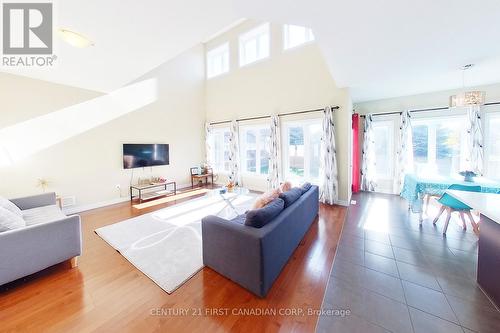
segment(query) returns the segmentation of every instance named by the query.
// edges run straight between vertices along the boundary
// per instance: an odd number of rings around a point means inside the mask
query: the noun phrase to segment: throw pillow
[[[3,197],[0,197],[0,207],[2,207],[21,217],[22,216],[22,212],[18,206],[17,206],[9,200]]]
[[[264,207],[259,209],[254,209],[247,212],[245,221],[245,225],[260,228],[267,224],[280,214],[280,213],[284,208],[284,202],[281,198],[277,198]]]
[[[230,220],[230,222],[239,224],[243,225],[245,224],[246,216],[245,214],[241,214]]]
[[[26,224],[24,220],[18,215],[2,207],[0,207],[0,232],[2,232],[19,228],[26,226]]]
[[[292,204],[297,200],[299,199],[302,194],[302,193],[301,189],[297,188],[292,188],[292,189],[286,192],[280,194],[279,198],[283,199],[284,203],[284,207],[286,208]]]
[[[278,189],[274,189],[267,192],[266,192],[257,198],[252,208],[253,209],[263,208],[265,206],[275,199],[279,197],[279,191]]]
[[[302,194],[303,194],[308,191],[311,187],[312,185],[308,182],[307,182],[303,184],[302,185],[300,188],[302,192]]]
[[[292,186],[291,182],[287,181],[285,181],[285,182],[281,184],[279,188],[281,194],[282,193],[289,191],[292,187]]]

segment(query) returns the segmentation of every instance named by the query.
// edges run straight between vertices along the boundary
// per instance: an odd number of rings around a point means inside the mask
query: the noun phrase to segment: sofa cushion
[[[21,209],[12,202],[9,200],[3,197],[0,197],[0,207],[2,207],[21,217],[22,216],[22,212]]]
[[[263,208],[265,206],[275,199],[279,197],[280,191],[279,193],[279,189],[273,189],[269,191],[264,193],[257,198],[252,208],[253,209]]]
[[[26,226],[26,224],[22,217],[6,209],[7,208],[0,207],[0,232],[21,228]]]
[[[247,212],[245,221],[245,225],[254,227],[259,228],[272,221],[275,217],[279,215],[284,208],[284,202],[281,198],[276,198],[264,207],[259,209],[254,209]]]
[[[301,185],[303,186],[300,187],[302,194],[303,194],[308,191],[311,187],[312,186],[311,183],[307,182]]]
[[[47,206],[43,206],[30,209],[26,210],[23,210],[23,215],[25,222],[26,220],[26,225],[31,225],[52,222],[63,219],[67,217],[61,210],[57,205],[49,205]]]
[[[292,187],[292,185],[290,181],[286,181],[282,183],[281,183],[279,187],[279,192],[282,193],[289,191]]]
[[[285,208],[289,206],[299,199],[302,194],[302,192],[300,188],[292,188],[292,189],[286,192],[280,194],[279,198],[283,199]]]

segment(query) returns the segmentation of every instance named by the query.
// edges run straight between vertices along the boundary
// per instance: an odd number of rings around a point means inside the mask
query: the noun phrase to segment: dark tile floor
[[[477,260],[477,237],[470,226],[466,232],[462,230],[458,216],[453,216],[446,237],[442,236],[442,220],[435,226],[431,223],[438,207],[432,204],[428,211],[429,217],[424,219],[423,226],[419,227],[418,216],[408,212],[406,202],[398,196],[372,193],[359,193],[352,198],[357,201],[356,205],[351,205],[343,228],[322,309],[350,309],[350,316],[320,316],[316,332],[360,332],[414,332],[418,333],[445,332],[500,332],[500,313],[480,289],[475,280]]]

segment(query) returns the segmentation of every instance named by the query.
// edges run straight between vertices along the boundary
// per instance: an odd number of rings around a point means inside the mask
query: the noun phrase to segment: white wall
[[[409,109],[416,109],[442,107],[447,107],[449,104],[449,97],[463,90],[449,90],[401,97],[371,101],[355,104],[354,109],[361,114],[390,112],[397,111],[401,111]],[[486,102],[496,102],[500,101],[500,84],[496,84],[467,88],[467,90],[481,90],[486,92]]]
[[[350,155],[349,140],[351,133],[351,116],[352,104],[348,90],[337,88],[319,48],[314,42],[288,50],[283,50],[282,25],[271,24],[271,57],[240,68],[238,62],[238,35],[260,24],[253,21],[246,21],[240,25],[208,42],[205,48],[209,50],[229,40],[230,46],[230,72],[208,80],[206,84],[206,102],[207,120],[212,121],[227,120],[248,117],[320,108],[330,105],[339,105],[341,110],[335,111],[335,123],[337,131],[337,151],[339,174],[339,198],[346,204],[350,196],[351,182],[349,176]],[[243,177],[243,183],[247,186],[260,190],[266,190],[266,178]],[[301,117],[316,117],[321,115],[310,115]]]
[[[127,199],[132,170],[122,170],[122,143],[170,143],[170,165],[166,166],[134,170],[135,181],[140,176],[160,175],[177,181],[178,185],[190,183],[189,174],[189,167],[199,164],[204,158],[204,139],[203,124],[205,120],[204,97],[204,46],[198,46],[186,52],[175,59],[164,64],[137,80],[155,78],[157,82],[158,96],[155,102],[81,134],[61,142],[8,166],[0,167],[0,195],[11,197],[40,193],[41,189],[36,187],[37,179],[41,177],[48,179],[50,183],[47,191],[54,191],[63,196],[76,196],[77,205],[82,208],[88,208],[97,203],[109,203]],[[100,96],[99,93],[6,74],[0,74],[0,100],[1,106],[0,129],[30,119]],[[121,187],[121,192],[115,187],[118,183]]]

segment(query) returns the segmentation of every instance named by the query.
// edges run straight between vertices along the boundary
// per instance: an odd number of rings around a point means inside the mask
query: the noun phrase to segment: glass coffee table
[[[229,209],[237,215],[239,215],[239,214],[238,210],[234,207],[233,202],[241,196],[246,195],[250,192],[247,188],[241,187],[235,187],[232,191],[228,191],[226,188],[220,189],[216,189],[212,191],[213,195],[219,195],[223,200],[226,204],[216,215],[218,216],[222,215],[221,213],[227,209]]]

